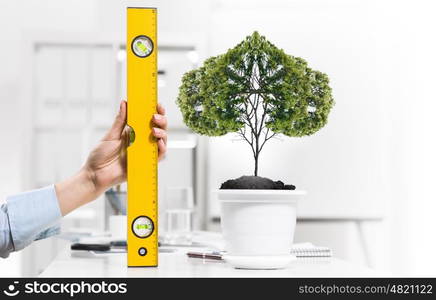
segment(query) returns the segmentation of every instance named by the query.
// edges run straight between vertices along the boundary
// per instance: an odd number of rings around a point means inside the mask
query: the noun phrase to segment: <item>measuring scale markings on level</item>
[[[153,137],[151,119],[156,112],[157,100],[157,39],[156,8],[127,8],[127,39],[126,43],[127,59],[127,89],[128,111],[127,123],[133,129],[130,138],[130,144],[127,150],[127,220],[128,224],[127,241],[127,266],[132,267],[156,267],[158,263],[158,244],[157,171],[157,162],[158,152],[156,139]]]

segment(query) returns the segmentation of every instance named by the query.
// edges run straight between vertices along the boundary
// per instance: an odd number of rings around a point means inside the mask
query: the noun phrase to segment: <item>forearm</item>
[[[98,187],[93,180],[93,173],[84,168],[75,175],[53,186],[18,194],[8,197],[5,205],[1,206],[0,213],[0,257],[7,257],[10,252],[21,250],[35,240],[56,234],[59,230],[57,223],[61,218],[73,210],[97,198],[100,194],[104,192],[105,187]]]
[[[100,195],[104,192],[104,188],[95,186],[97,185],[94,182],[92,173],[83,168],[75,175],[55,185],[56,193],[58,201],[62,216],[64,216],[81,206],[94,200]]]

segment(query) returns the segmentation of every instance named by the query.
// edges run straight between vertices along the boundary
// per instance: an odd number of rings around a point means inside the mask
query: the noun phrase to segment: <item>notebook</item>
[[[291,250],[291,254],[297,257],[332,257],[332,250],[327,247],[322,247],[316,246],[311,243],[298,243],[292,245]],[[226,251],[216,251],[210,250],[208,251],[199,251],[201,252],[191,251],[187,252],[188,257],[195,258],[209,259],[218,260],[222,260],[222,256]]]
[[[316,246],[311,243],[306,242],[308,243],[297,243],[292,245],[291,250],[291,254],[295,255],[297,257],[331,257],[332,255],[332,251],[329,247],[324,247]]]

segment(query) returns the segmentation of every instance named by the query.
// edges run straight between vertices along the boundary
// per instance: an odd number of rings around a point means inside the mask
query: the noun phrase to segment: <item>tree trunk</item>
[[[257,176],[258,172],[258,161],[259,160],[255,159],[255,163],[254,176]]]
[[[254,156],[255,163],[254,176],[258,176],[258,157],[259,153],[255,153],[257,154]]]
[[[255,135],[255,144],[254,155],[255,165],[254,176],[258,176],[258,160],[260,151],[259,146],[259,136],[256,132]]]

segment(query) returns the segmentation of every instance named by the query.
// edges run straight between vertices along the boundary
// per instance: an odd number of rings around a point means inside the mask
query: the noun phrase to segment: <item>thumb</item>
[[[103,139],[104,140],[108,141],[109,140],[116,140],[121,138],[124,129],[126,125],[127,113],[127,102],[123,100],[120,104],[120,107],[117,116],[116,116],[111,128],[107,133]]]

